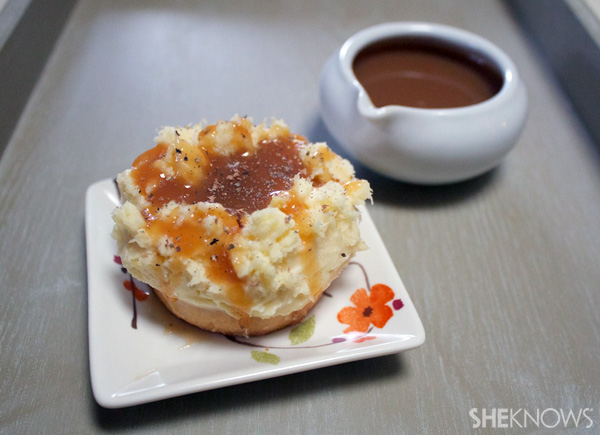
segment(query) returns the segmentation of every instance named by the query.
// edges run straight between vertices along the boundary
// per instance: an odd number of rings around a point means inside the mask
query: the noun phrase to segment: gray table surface
[[[591,420],[570,428],[573,433],[597,431],[600,424],[600,160],[598,144],[593,142],[544,61],[502,1],[283,1],[279,2],[105,1],[78,1],[27,103],[0,162],[0,432],[9,434],[121,432],[136,433],[463,433],[474,431],[470,410],[499,409],[586,411]],[[461,27],[491,39],[513,58],[529,88],[530,110],[527,126],[515,149],[498,169],[469,182],[443,187],[421,187],[391,182],[359,167],[359,175],[368,177],[376,193],[370,211],[422,319],[428,337],[422,347],[404,353],[210,391],[125,409],[109,410],[98,407],[93,398],[89,378],[84,203],[85,190],[92,182],[114,176],[150,145],[158,127],[249,114],[259,121],[274,116],[285,119],[294,130],[314,141],[325,140],[342,153],[322,124],[318,104],[318,74],[327,59],[351,33],[375,23],[402,20],[433,21]],[[523,428],[513,425],[512,433],[547,431],[534,425]]]

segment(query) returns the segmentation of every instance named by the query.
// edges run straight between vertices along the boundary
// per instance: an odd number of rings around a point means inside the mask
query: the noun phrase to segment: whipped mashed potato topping
[[[117,176],[123,204],[114,211],[114,234],[123,264],[133,276],[158,290],[171,301],[181,300],[196,307],[222,310],[235,318],[284,316],[302,308],[322,292],[354,253],[366,248],[359,234],[360,213],[357,207],[372,195],[368,182],[356,179],[351,164],[334,153],[323,143],[310,143],[303,137],[291,134],[286,124],[280,121],[255,126],[249,118],[234,117],[231,121],[221,121],[213,125],[197,125],[183,128],[165,127],[156,138],[157,145],[137,158],[131,167]]]

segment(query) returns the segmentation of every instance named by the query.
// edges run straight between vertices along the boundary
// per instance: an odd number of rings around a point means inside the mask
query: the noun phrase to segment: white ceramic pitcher
[[[527,99],[526,90],[514,64],[504,52],[484,38],[463,30],[443,25],[417,22],[396,22],[377,25],[363,30],[350,37],[325,65],[320,81],[320,99],[323,121],[332,134],[354,158],[372,169],[397,180],[425,184],[437,184],[461,181],[481,174],[497,166],[515,144],[524,126],[527,114]],[[374,43],[405,37],[437,41],[464,52],[488,58],[504,79],[500,91],[489,99],[474,105],[444,109],[426,109],[395,105],[376,108],[353,72],[353,61],[359,52]]]

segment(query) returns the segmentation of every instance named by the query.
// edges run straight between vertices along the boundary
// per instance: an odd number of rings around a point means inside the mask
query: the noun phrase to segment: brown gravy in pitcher
[[[479,103],[489,99],[499,92],[503,84],[503,76],[494,66],[491,61],[480,55],[464,52],[452,47],[418,39],[391,39],[370,45],[359,52],[353,63],[354,73],[376,107],[396,105],[430,109],[463,107]]]

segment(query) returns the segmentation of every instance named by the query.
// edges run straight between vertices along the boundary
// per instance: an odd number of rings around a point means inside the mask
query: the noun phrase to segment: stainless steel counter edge
[[[3,115],[0,119],[0,158],[1,158],[33,89],[76,1],[72,0],[10,0],[0,13],[0,97],[0,111]]]
[[[546,0],[542,1],[522,0],[506,0],[525,29],[535,42],[552,69],[596,143],[600,145],[600,112],[597,107],[600,96],[600,22],[598,18],[582,0]]]

